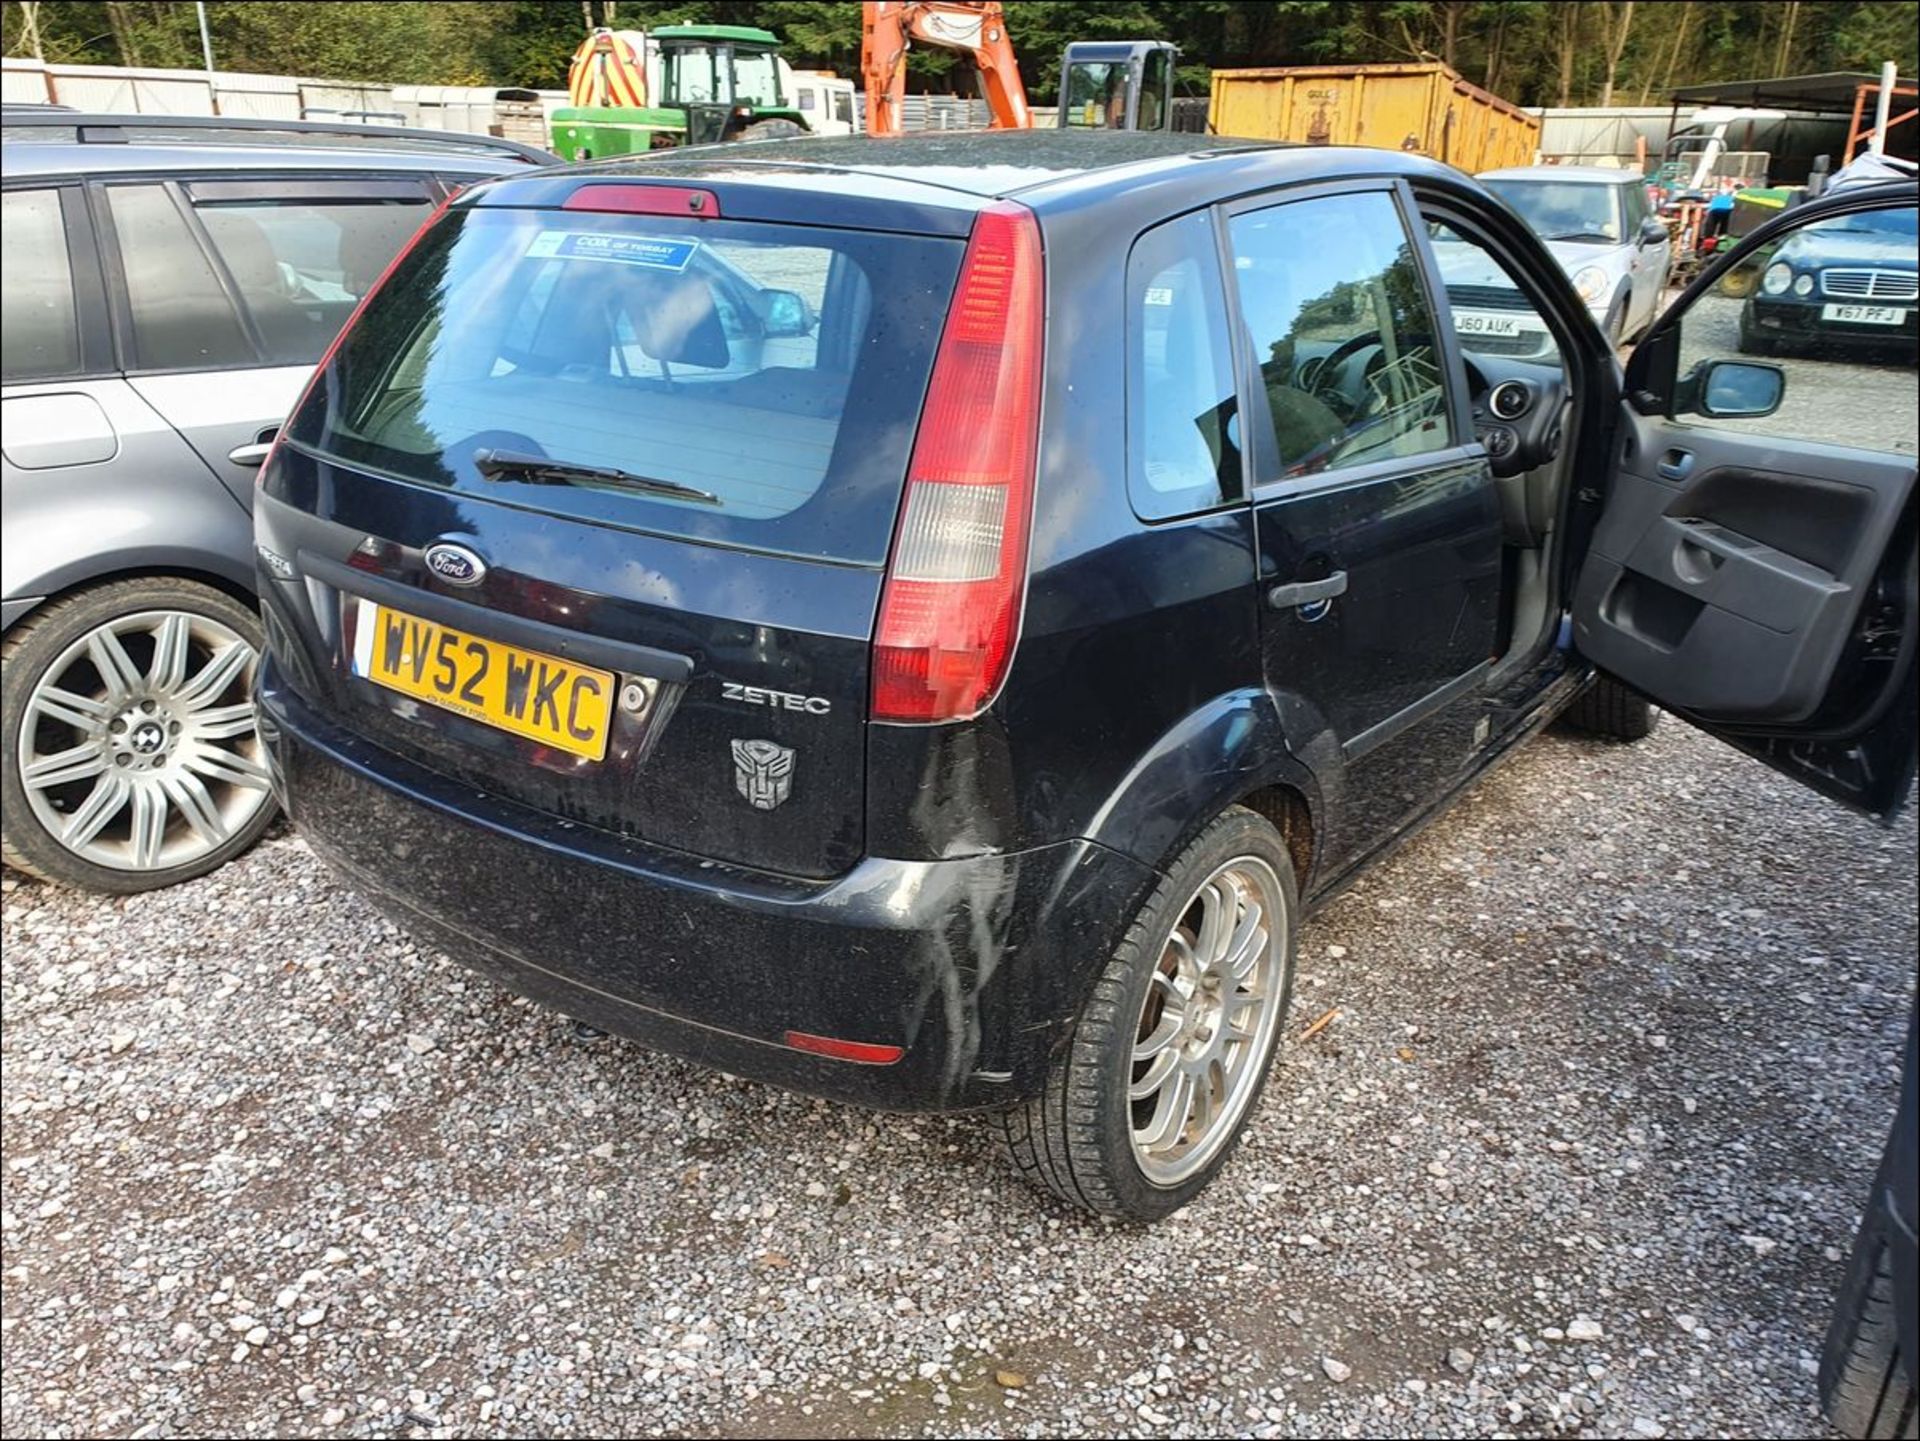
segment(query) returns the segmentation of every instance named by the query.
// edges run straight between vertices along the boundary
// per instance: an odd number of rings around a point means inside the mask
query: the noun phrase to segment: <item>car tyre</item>
[[[1096,982],[1038,1095],[995,1116],[997,1139],[1017,1171],[1034,1185],[1085,1210],[1138,1222],[1160,1219],[1192,1200],[1225,1164],[1257,1104],[1285,1023],[1294,963],[1298,894],[1289,851],[1275,827],[1251,810],[1235,807],[1222,813],[1185,847],[1140,909]]]
[[[1621,742],[1639,741],[1650,735],[1658,723],[1659,711],[1647,699],[1607,676],[1599,676],[1562,715],[1569,726],[1594,735]]]
[[[13,627],[0,648],[0,796],[5,820],[0,836],[6,864],[47,881],[102,893],[129,894],[172,885],[214,870],[252,846],[275,816],[249,692],[263,637],[256,612],[221,591],[183,579],[155,578],[106,583],[48,602]]]
[[[1847,1437],[1861,1438],[1914,1438],[1920,1429],[1910,1360],[1900,1354],[1898,1321],[1886,1234],[1885,1198],[1889,1182],[1892,1143],[1890,1139],[1869,1197],[1824,1345],[1817,1374],[1822,1407],[1835,1428]]]

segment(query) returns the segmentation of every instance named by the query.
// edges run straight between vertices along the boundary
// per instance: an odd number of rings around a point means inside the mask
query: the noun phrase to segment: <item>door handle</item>
[[[229,450],[227,458],[234,464],[245,467],[257,467],[263,464],[271,449],[271,442],[261,442],[242,445]]]
[[[1286,609],[1327,601],[1344,594],[1348,587],[1348,574],[1342,569],[1323,579],[1275,586],[1268,592],[1267,601],[1274,609]]]
[[[1670,448],[1662,456],[1656,466],[1658,473],[1664,478],[1675,481],[1684,481],[1691,473],[1694,463],[1694,455],[1689,451],[1678,448]]]

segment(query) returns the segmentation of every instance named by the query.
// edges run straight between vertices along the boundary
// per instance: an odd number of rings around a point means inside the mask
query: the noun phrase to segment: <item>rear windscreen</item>
[[[411,251],[350,332],[289,428],[289,441],[317,454],[395,477],[594,521],[725,544],[874,565],[884,562],[917,417],[963,248],[956,240],[721,220],[474,208],[452,211]],[[501,471],[502,454],[621,472],[630,482]],[[701,493],[687,498],[646,490],[646,481]]]

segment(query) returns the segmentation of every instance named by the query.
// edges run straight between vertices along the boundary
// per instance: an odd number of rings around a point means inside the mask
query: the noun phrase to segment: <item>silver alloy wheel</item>
[[[27,700],[18,742],[19,776],[35,821],[70,853],[99,866],[130,871],[161,871],[199,860],[245,828],[272,801],[250,694],[257,657],[252,645],[225,623],[187,610],[150,610],[115,618],[74,641],[37,679]]]
[[[1159,1186],[1175,1186],[1207,1164],[1231,1138],[1257,1086],[1280,1016],[1287,925],[1279,880],[1265,860],[1241,855],[1223,863],[1198,887],[1169,934],[1143,1000],[1135,1033],[1128,1095],[1133,1154],[1147,1180]]]

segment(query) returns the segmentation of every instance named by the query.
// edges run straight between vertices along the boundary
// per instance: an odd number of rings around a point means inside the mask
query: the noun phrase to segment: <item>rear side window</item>
[[[0,271],[6,279],[1,291],[4,379],[10,382],[71,374],[79,369],[79,343],[73,287],[58,189],[7,192],[0,217]]]
[[[1147,520],[1205,510],[1242,494],[1237,405],[1226,312],[1213,230],[1206,213],[1197,213],[1147,231],[1135,245],[1128,265],[1128,426],[1129,488],[1135,512]]]
[[[199,205],[195,209],[214,247],[233,280],[260,336],[266,364],[310,365],[317,361],[362,297],[429,212],[424,200],[414,203],[279,202]]]
[[[337,351],[329,372],[289,427],[292,443],[404,479],[632,528],[873,565],[884,562],[923,393],[964,246],[956,240],[740,222],[477,207],[452,212],[412,250]],[[501,454],[621,472],[623,481],[501,471]],[[660,483],[702,491],[708,499],[660,494]]]
[[[1240,309],[1267,396],[1282,476],[1296,476],[1445,449],[1452,444],[1433,316],[1400,211],[1385,191],[1323,196],[1240,213],[1229,222]]]
[[[256,365],[259,361],[223,288],[172,194],[164,186],[111,186],[106,193],[125,281],[132,328],[132,368],[140,370],[212,369]]]

